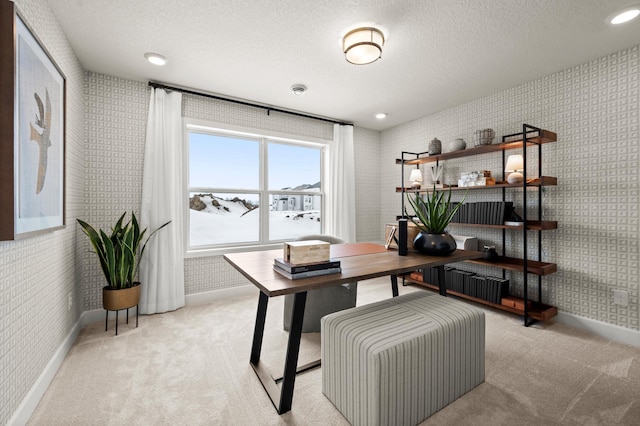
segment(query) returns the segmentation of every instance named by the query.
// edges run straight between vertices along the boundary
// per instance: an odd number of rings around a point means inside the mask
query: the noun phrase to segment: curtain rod
[[[149,81],[148,86],[155,88],[160,88],[192,95],[204,97],[238,104],[258,108],[267,110],[267,116],[272,111],[322,121],[336,124],[353,126],[352,123],[343,122],[326,118],[319,117],[296,112],[248,102],[219,96],[215,95],[172,86],[161,83]]]

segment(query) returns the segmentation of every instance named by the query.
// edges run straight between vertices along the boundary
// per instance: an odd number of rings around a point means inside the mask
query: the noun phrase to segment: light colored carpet
[[[135,329],[135,320],[126,326],[122,317],[118,336],[114,336],[114,323],[104,332],[104,323],[91,324],[84,329],[28,423],[34,425],[345,425],[346,421],[321,392],[321,371],[316,369],[297,376],[292,411],[279,416],[248,363],[257,302],[256,296],[227,299],[206,305],[187,307],[171,313],[140,317],[139,328]],[[601,339],[588,333],[550,322],[525,328],[518,317],[486,308],[486,381],[425,421],[423,425],[587,425],[640,425],[640,349]],[[273,375],[281,373],[287,334],[282,329],[283,298],[273,298],[269,303],[262,359],[269,365]],[[389,279],[383,278],[359,283],[358,305],[390,297]],[[305,334],[299,363],[319,358],[319,334]],[[399,292],[427,291],[413,287],[402,287]]]

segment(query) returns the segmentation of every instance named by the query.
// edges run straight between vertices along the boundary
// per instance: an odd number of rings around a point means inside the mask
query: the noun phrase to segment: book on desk
[[[287,262],[282,258],[275,258],[273,268],[275,271],[290,279],[299,279],[331,274],[340,273],[341,271],[340,260],[331,260],[324,262],[318,262],[301,265],[297,265]]]

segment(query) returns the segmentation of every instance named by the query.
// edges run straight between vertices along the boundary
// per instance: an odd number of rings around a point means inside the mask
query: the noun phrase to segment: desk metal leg
[[[288,344],[281,387],[277,385],[276,381],[259,361],[264,331],[268,298],[264,293],[260,293],[252,346],[250,363],[279,414],[283,414],[291,410],[302,330],[307,292],[295,293],[294,299],[292,320],[289,333]]]
[[[278,412],[282,414],[291,410],[292,401],[294,388],[301,336],[307,292],[296,293],[294,300],[292,324],[290,328],[288,345],[283,375],[280,401]]]
[[[256,364],[260,361],[261,348],[263,339],[268,301],[268,297],[264,293],[260,292],[259,297],[256,320],[254,330],[250,361],[252,364]]]
[[[445,275],[444,266],[438,266],[436,267],[438,282],[440,296],[441,295],[446,297],[447,296],[445,279]]]
[[[398,290],[398,284],[397,275],[390,275],[392,291],[392,295],[393,297],[397,297],[399,295]]]

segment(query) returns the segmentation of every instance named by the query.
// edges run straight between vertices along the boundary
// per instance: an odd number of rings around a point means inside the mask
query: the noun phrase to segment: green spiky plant
[[[151,233],[139,249],[147,229],[141,231],[136,217],[134,213],[128,222],[124,223],[126,211],[118,220],[109,235],[102,230],[97,231],[89,224],[79,219],[76,220],[81,226],[83,231],[88,237],[99,259],[102,271],[107,281],[107,286],[111,289],[121,289],[133,287],[139,264],[147,244],[151,237],[161,229],[168,225],[170,221],[165,223]],[[140,248],[139,257],[137,254]]]
[[[439,191],[434,187],[430,194],[427,192],[424,200],[417,192],[414,199],[407,193],[407,200],[413,209],[418,220],[415,220],[412,216],[408,214],[405,207],[405,213],[410,220],[424,233],[434,233],[439,234],[444,233],[446,228],[451,221],[453,217],[465,200],[467,193],[465,192],[463,198],[458,204],[451,205],[451,189],[446,193],[443,191]]]

